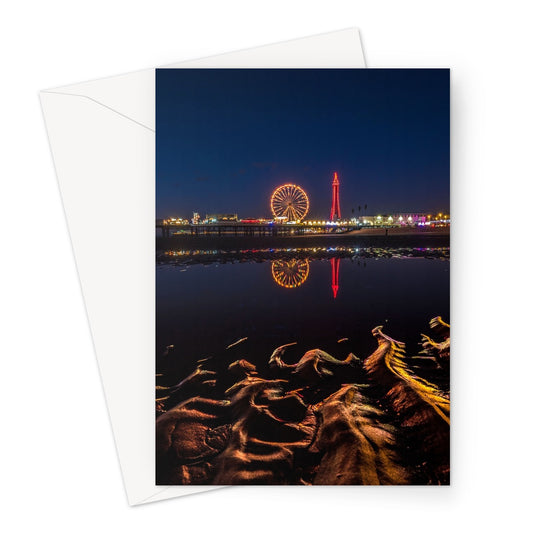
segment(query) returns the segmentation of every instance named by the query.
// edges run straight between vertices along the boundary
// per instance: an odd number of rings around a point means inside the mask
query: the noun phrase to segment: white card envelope
[[[155,68],[119,76],[43,91],[40,98],[83,293],[129,504],[134,505],[219,488],[212,486],[155,486],[155,375]],[[358,29],[339,31],[172,65],[164,68],[355,68],[365,67]]]

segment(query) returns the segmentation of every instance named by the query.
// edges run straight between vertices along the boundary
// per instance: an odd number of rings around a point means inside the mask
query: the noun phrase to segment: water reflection
[[[299,287],[305,283],[308,278],[310,269],[309,260],[301,260],[294,259],[290,260],[278,260],[272,261],[271,268],[272,276],[275,282],[282,287],[292,289]],[[330,259],[331,271],[331,286],[334,300],[336,298],[339,290],[339,279],[340,257],[334,257]]]
[[[332,288],[334,300],[336,298],[338,293],[339,287],[339,272],[340,258],[338,257],[330,258],[331,270]]]
[[[272,261],[271,270],[274,281],[279,285],[285,288],[293,289],[299,287],[307,280],[309,273],[309,263],[308,259],[302,260],[293,259],[288,261],[284,260],[278,260]]]
[[[449,260],[449,248],[438,247],[434,248],[363,248],[338,246],[340,247],[286,248],[271,248],[228,251],[220,250],[170,250],[158,254],[158,264],[173,264],[187,267],[193,264],[216,264],[271,261],[271,275],[276,284],[284,288],[291,289],[299,288],[308,280],[311,261],[324,259],[329,260],[331,276],[331,288],[333,299],[337,298],[340,288],[339,274],[341,259],[348,258],[360,265],[361,259],[365,268],[367,259],[390,258],[404,258],[423,257],[433,259]]]
[[[377,325],[385,324],[390,334],[416,346],[429,317],[447,315],[449,303],[449,248],[394,249],[332,248],[299,248],[238,251],[180,250],[159,252],[156,282],[156,332],[158,353],[162,353],[168,345],[178,345],[183,358],[205,356],[245,336],[258,342],[256,365],[265,363],[259,354],[271,353],[275,347],[297,340],[309,350],[318,347],[325,349],[345,337],[354,342],[352,350],[364,352],[373,349],[374,338],[368,333]]]
[[[327,247],[320,247],[263,248],[239,249],[232,250],[202,249],[185,249],[165,250],[157,251],[157,264],[177,264],[181,265],[217,263],[230,263],[246,261],[261,262],[267,260],[273,260],[288,261],[294,259],[305,260],[339,258],[364,259],[423,257],[437,259],[449,259],[449,247],[400,247],[392,248],[343,246]]]

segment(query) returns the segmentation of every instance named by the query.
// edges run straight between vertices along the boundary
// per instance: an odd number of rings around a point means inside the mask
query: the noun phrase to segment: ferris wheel
[[[309,274],[309,260],[303,260],[293,259],[288,261],[284,260],[273,260],[271,269],[273,278],[277,284],[285,288],[296,288],[302,285],[306,281]]]
[[[276,188],[271,197],[271,209],[274,217],[284,219],[290,222],[299,222],[307,215],[309,208],[309,200],[304,190],[299,186],[292,184],[286,184]]]

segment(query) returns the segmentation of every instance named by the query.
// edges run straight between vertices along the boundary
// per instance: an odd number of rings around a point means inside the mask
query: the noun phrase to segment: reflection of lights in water
[[[334,300],[336,298],[338,293],[339,287],[339,273],[340,257],[335,257],[330,259],[331,268],[332,282],[332,288]]]
[[[306,281],[309,274],[309,262],[307,259],[303,260],[293,259],[291,260],[276,260],[272,262],[272,275],[277,284],[285,288],[295,288],[301,286]]]

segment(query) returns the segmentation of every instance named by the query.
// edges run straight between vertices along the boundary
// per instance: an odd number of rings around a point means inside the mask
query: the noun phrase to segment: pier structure
[[[198,224],[170,224],[160,223],[156,224],[156,228],[160,229],[163,237],[169,237],[176,234],[199,236],[205,235],[214,236],[279,236],[302,235],[305,233],[339,233],[353,230],[357,228],[357,224],[347,221],[345,222],[327,223],[302,223],[284,224],[262,223],[229,222]]]

